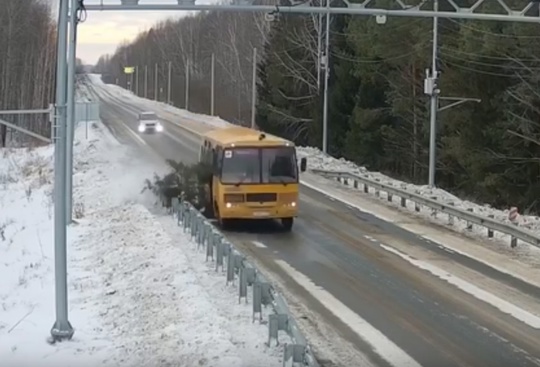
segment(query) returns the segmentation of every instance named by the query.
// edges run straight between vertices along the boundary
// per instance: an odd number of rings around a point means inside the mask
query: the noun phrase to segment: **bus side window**
[[[216,166],[217,172],[215,173],[219,174],[221,172],[222,162],[223,149],[221,147],[217,147],[216,152]]]

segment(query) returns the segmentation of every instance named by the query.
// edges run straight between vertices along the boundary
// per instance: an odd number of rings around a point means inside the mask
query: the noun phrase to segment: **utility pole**
[[[215,99],[214,101],[215,93],[215,55],[216,54],[212,53],[211,58],[211,84],[210,113],[211,116],[214,116],[214,105]]]
[[[158,99],[158,63],[156,63],[155,66],[155,70],[154,87],[154,100],[157,101]]]
[[[167,99],[167,103],[170,104],[171,104],[171,83],[172,67],[172,63],[170,60],[168,63],[168,80]]]
[[[185,76],[186,80],[185,85],[185,109],[188,110],[189,110],[189,81],[190,77],[189,73],[190,65],[190,61],[189,57],[186,61],[185,70]]]
[[[59,0],[59,7],[58,34],[56,89],[56,114],[57,134],[55,146],[54,191],[54,225],[55,247],[55,294],[56,320],[51,330],[52,341],[59,341],[72,338],[74,330],[68,319],[67,271],[66,234],[66,197],[65,193],[66,185],[66,122],[67,118],[66,103],[66,83],[68,15],[68,0]],[[77,4],[77,0],[71,0],[73,10]]]
[[[327,134],[328,124],[328,95],[329,73],[329,58],[330,28],[330,12],[328,11],[326,14],[326,27],[325,42],[324,65],[324,89],[323,112],[323,141],[322,143],[323,153],[327,153],[327,142],[328,138]],[[326,0],[326,8],[329,10],[330,8],[330,0]]]
[[[251,117],[251,128],[255,130],[256,104],[256,92],[257,70],[257,48],[253,48],[253,55],[252,76],[252,96]]]
[[[70,15],[69,26],[70,30],[69,37],[69,46],[68,50],[69,54],[68,66],[67,89],[67,126],[66,133],[67,137],[66,142],[66,224],[72,223],[73,191],[73,151],[74,141],[75,119],[75,84],[76,62],[76,55],[77,21],[77,14],[78,5],[73,6],[73,1],[70,7]]]
[[[144,98],[147,98],[148,86],[148,67],[149,66],[145,65],[144,82]]]
[[[318,28],[317,39],[318,43],[317,48],[317,87],[320,92],[321,72],[321,67],[322,45],[322,13],[318,13]]]
[[[138,97],[139,93],[139,79],[138,70],[138,66],[135,66],[135,93]]]
[[[437,87],[438,74],[437,67],[438,35],[438,18],[433,16],[433,36],[432,59],[431,77],[427,76],[427,84],[428,84],[426,92],[430,92],[430,100],[431,104],[430,119],[429,170],[429,178],[428,183],[429,187],[434,188],[435,186],[436,160],[436,146],[437,124],[438,95],[440,91]],[[434,12],[438,12],[438,0],[434,0]]]

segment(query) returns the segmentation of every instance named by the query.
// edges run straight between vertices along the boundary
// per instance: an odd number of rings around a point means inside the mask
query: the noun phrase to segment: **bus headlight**
[[[161,132],[163,131],[163,126],[161,124],[157,124],[156,127],[156,131]]]
[[[140,132],[144,132],[145,130],[145,126],[141,124],[141,125],[138,126],[138,131]]]
[[[245,201],[244,194],[225,194],[224,197],[224,201],[227,203],[226,206],[230,204],[232,206],[233,203],[241,203]]]

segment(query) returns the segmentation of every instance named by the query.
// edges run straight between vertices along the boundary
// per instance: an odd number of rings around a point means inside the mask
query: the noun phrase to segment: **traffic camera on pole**
[[[427,95],[432,96],[436,96],[440,94],[440,90],[438,86],[438,73],[437,71],[434,75],[429,69],[426,69],[426,77],[424,80],[424,93]]]

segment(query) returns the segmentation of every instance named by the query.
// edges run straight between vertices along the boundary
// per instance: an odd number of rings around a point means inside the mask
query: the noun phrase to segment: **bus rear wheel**
[[[282,218],[281,221],[283,227],[285,231],[291,231],[293,224],[294,220],[295,219],[291,217],[289,218]]]

